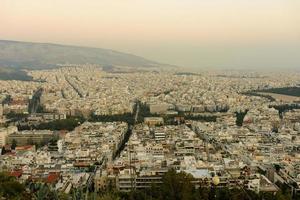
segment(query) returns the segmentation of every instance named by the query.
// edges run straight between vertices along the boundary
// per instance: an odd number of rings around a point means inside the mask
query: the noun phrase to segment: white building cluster
[[[9,169],[13,175],[17,174],[20,181],[24,181],[28,180],[48,183],[58,190],[59,190],[69,193],[71,188],[81,187],[88,184],[92,184],[93,178],[96,170],[102,163],[112,160],[123,141],[128,128],[127,124],[122,122],[100,123],[102,122],[94,123],[85,122],[75,130],[61,136],[54,148],[50,145],[44,147],[36,150],[34,145],[19,146],[14,150],[11,151],[11,153],[0,156],[0,169]]]

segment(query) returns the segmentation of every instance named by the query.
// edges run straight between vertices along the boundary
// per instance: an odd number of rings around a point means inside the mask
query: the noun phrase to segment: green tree
[[[279,192],[277,192],[275,196],[275,200],[292,200],[292,198],[290,194],[290,193],[283,194],[280,190]]]
[[[198,199],[196,198],[203,200],[207,200],[209,199],[210,189],[209,187],[201,187],[197,189],[195,195],[195,199]]]
[[[264,192],[266,193],[260,193],[260,199],[267,200],[274,200],[275,198],[273,194],[268,192]]]
[[[34,196],[36,200],[42,200],[46,199],[50,192],[50,190],[48,186],[43,184],[40,184],[38,187],[37,193],[36,191],[34,195]]]
[[[120,200],[121,199],[118,194],[108,192],[98,197],[97,200]]]
[[[231,199],[231,196],[229,188],[223,187],[225,188],[219,188],[216,192],[216,199],[229,200]]]
[[[68,194],[61,192],[58,194],[58,199],[61,200],[66,200],[70,199]]]
[[[2,172],[0,174],[0,198],[1,196],[7,199],[19,199],[21,198],[23,193],[25,193],[25,186],[22,184],[16,181],[14,177],[8,175],[8,173]]]
[[[5,147],[3,146],[1,151],[1,155],[4,155],[6,152]]]
[[[17,141],[14,139],[12,140],[11,149],[15,150],[15,149],[17,146]]]
[[[193,177],[189,174],[182,172],[177,173],[174,169],[170,169],[164,176],[163,179],[163,183],[161,186],[161,197],[166,200],[183,200],[181,199],[188,200],[193,199],[194,186],[192,183]]]
[[[274,167],[277,173],[280,171],[281,167],[279,164],[274,164]]]
[[[243,112],[241,111],[239,112],[235,112],[236,118],[236,125],[239,126],[243,126],[244,117],[245,117],[249,110],[248,109]]]

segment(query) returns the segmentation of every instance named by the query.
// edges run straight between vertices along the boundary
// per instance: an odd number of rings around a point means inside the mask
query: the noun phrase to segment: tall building
[[[10,126],[6,128],[0,128],[0,147],[1,147],[7,144],[7,138],[9,135],[14,133],[18,131],[17,127],[13,126]]]
[[[46,130],[34,130],[32,131],[26,131],[16,132],[7,136],[7,143],[11,145],[14,139],[16,141],[18,146],[36,144],[45,144],[49,142],[55,136],[52,131]]]

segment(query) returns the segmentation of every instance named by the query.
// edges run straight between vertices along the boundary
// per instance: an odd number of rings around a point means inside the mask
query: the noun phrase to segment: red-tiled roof
[[[16,147],[16,150],[27,150],[33,148],[33,145],[27,145],[25,146],[20,146]]]
[[[13,176],[17,178],[21,177],[23,172],[20,170],[18,171],[14,171],[10,172],[10,176]]]
[[[49,173],[49,174],[46,180],[47,183],[54,183],[58,181],[60,177],[60,174],[58,173]]]

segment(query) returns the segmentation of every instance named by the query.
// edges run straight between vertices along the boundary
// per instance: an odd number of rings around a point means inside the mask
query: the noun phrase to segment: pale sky
[[[161,62],[196,68],[221,67],[232,68],[261,68],[267,67],[300,68],[300,0],[0,0],[0,39],[56,43],[89,46],[113,49],[138,55]]]

